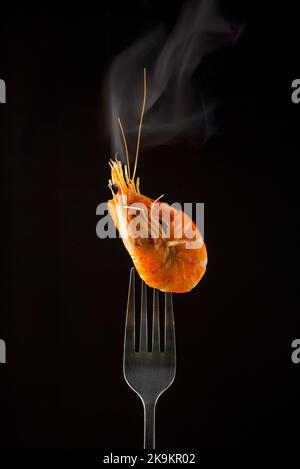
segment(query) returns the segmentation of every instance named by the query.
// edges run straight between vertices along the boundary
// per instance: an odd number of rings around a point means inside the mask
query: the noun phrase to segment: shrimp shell
[[[112,172],[110,185],[113,195],[113,199],[109,200],[108,205],[109,211],[126,247],[139,274],[146,284],[161,291],[181,293],[189,291],[195,287],[205,273],[207,262],[207,251],[198,227],[188,215],[167,204],[140,194],[134,182],[124,176],[122,165],[120,161],[110,162]],[[188,227],[193,237],[187,236],[184,227]],[[162,220],[168,220],[164,231]],[[138,221],[133,227],[132,224],[138,216]],[[154,217],[153,209],[157,213]],[[138,230],[133,230],[139,225]],[[178,232],[182,233],[178,237]]]

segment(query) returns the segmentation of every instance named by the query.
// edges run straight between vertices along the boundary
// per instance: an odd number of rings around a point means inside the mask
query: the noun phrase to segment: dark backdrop
[[[1,36],[0,77],[7,83],[7,104],[0,105],[3,188],[2,234],[8,236],[2,244],[4,267],[0,336],[7,343],[7,364],[0,366],[0,447],[27,448],[133,448],[142,445],[142,406],[138,398],[127,386],[122,375],[122,346],[128,278],[131,261],[120,240],[101,240],[96,237],[96,206],[111,197],[107,186],[110,149],[104,129],[107,120],[101,93],[104,77],[114,56],[142,32],[161,22],[172,25],[183,2],[112,1],[91,7],[81,4],[68,9],[14,9],[1,14]],[[288,199],[292,173],[290,165],[296,142],[287,132],[296,122],[297,112],[290,99],[290,83],[297,75],[297,65],[289,67],[279,17],[268,16],[258,7],[231,1],[224,4],[246,23],[246,28],[235,48],[214,54],[206,64],[206,81],[222,102],[217,114],[221,132],[204,143],[184,141],[174,146],[163,146],[141,154],[139,169],[143,193],[155,197],[164,192],[168,201],[205,201],[205,235],[209,258],[207,273],[199,285],[189,294],[174,296],[178,359],[176,381],[157,404],[157,445],[171,448],[287,446],[297,445],[297,377],[300,371],[291,361],[291,341],[300,334],[296,326],[297,311],[291,302],[288,287],[289,234],[288,229]],[[289,123],[288,114],[293,106],[294,120]]]

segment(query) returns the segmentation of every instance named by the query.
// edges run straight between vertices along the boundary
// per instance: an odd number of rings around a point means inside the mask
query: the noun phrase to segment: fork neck
[[[144,449],[155,449],[155,413],[156,403],[155,401],[151,401],[149,402],[145,402],[144,405]]]

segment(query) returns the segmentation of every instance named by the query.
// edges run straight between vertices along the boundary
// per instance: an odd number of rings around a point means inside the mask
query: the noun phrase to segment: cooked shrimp
[[[109,162],[111,169],[111,178],[108,183],[114,197],[108,203],[109,211],[127,249],[139,274],[146,284],[161,291],[181,293],[189,291],[195,287],[205,273],[207,261],[207,255],[206,248],[198,228],[191,218],[185,213],[165,203],[160,202],[161,196],[155,200],[140,194],[139,178],[135,179],[139,150],[141,131],[146,99],[146,72],[144,68],[144,98],[138,132],[138,137],[133,174],[131,178],[127,143],[120,119],[118,120],[124,144],[127,162],[124,171],[121,163],[118,159]]]

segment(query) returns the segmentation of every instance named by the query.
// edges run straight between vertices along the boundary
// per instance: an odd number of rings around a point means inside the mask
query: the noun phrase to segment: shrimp
[[[135,179],[143,118],[146,100],[146,72],[144,68],[144,97],[138,132],[134,169],[131,178],[128,150],[125,136],[120,119],[118,119],[125,149],[127,164],[123,167],[121,161],[116,157],[115,161],[110,160],[111,176],[108,184],[113,196],[108,202],[109,212],[128,252],[133,260],[134,265],[140,276],[150,287],[166,292],[184,293],[193,289],[198,283],[206,271],[207,259],[206,247],[197,226],[187,214],[176,208],[160,201],[162,196],[154,200],[141,194],[140,189],[139,178]]]

